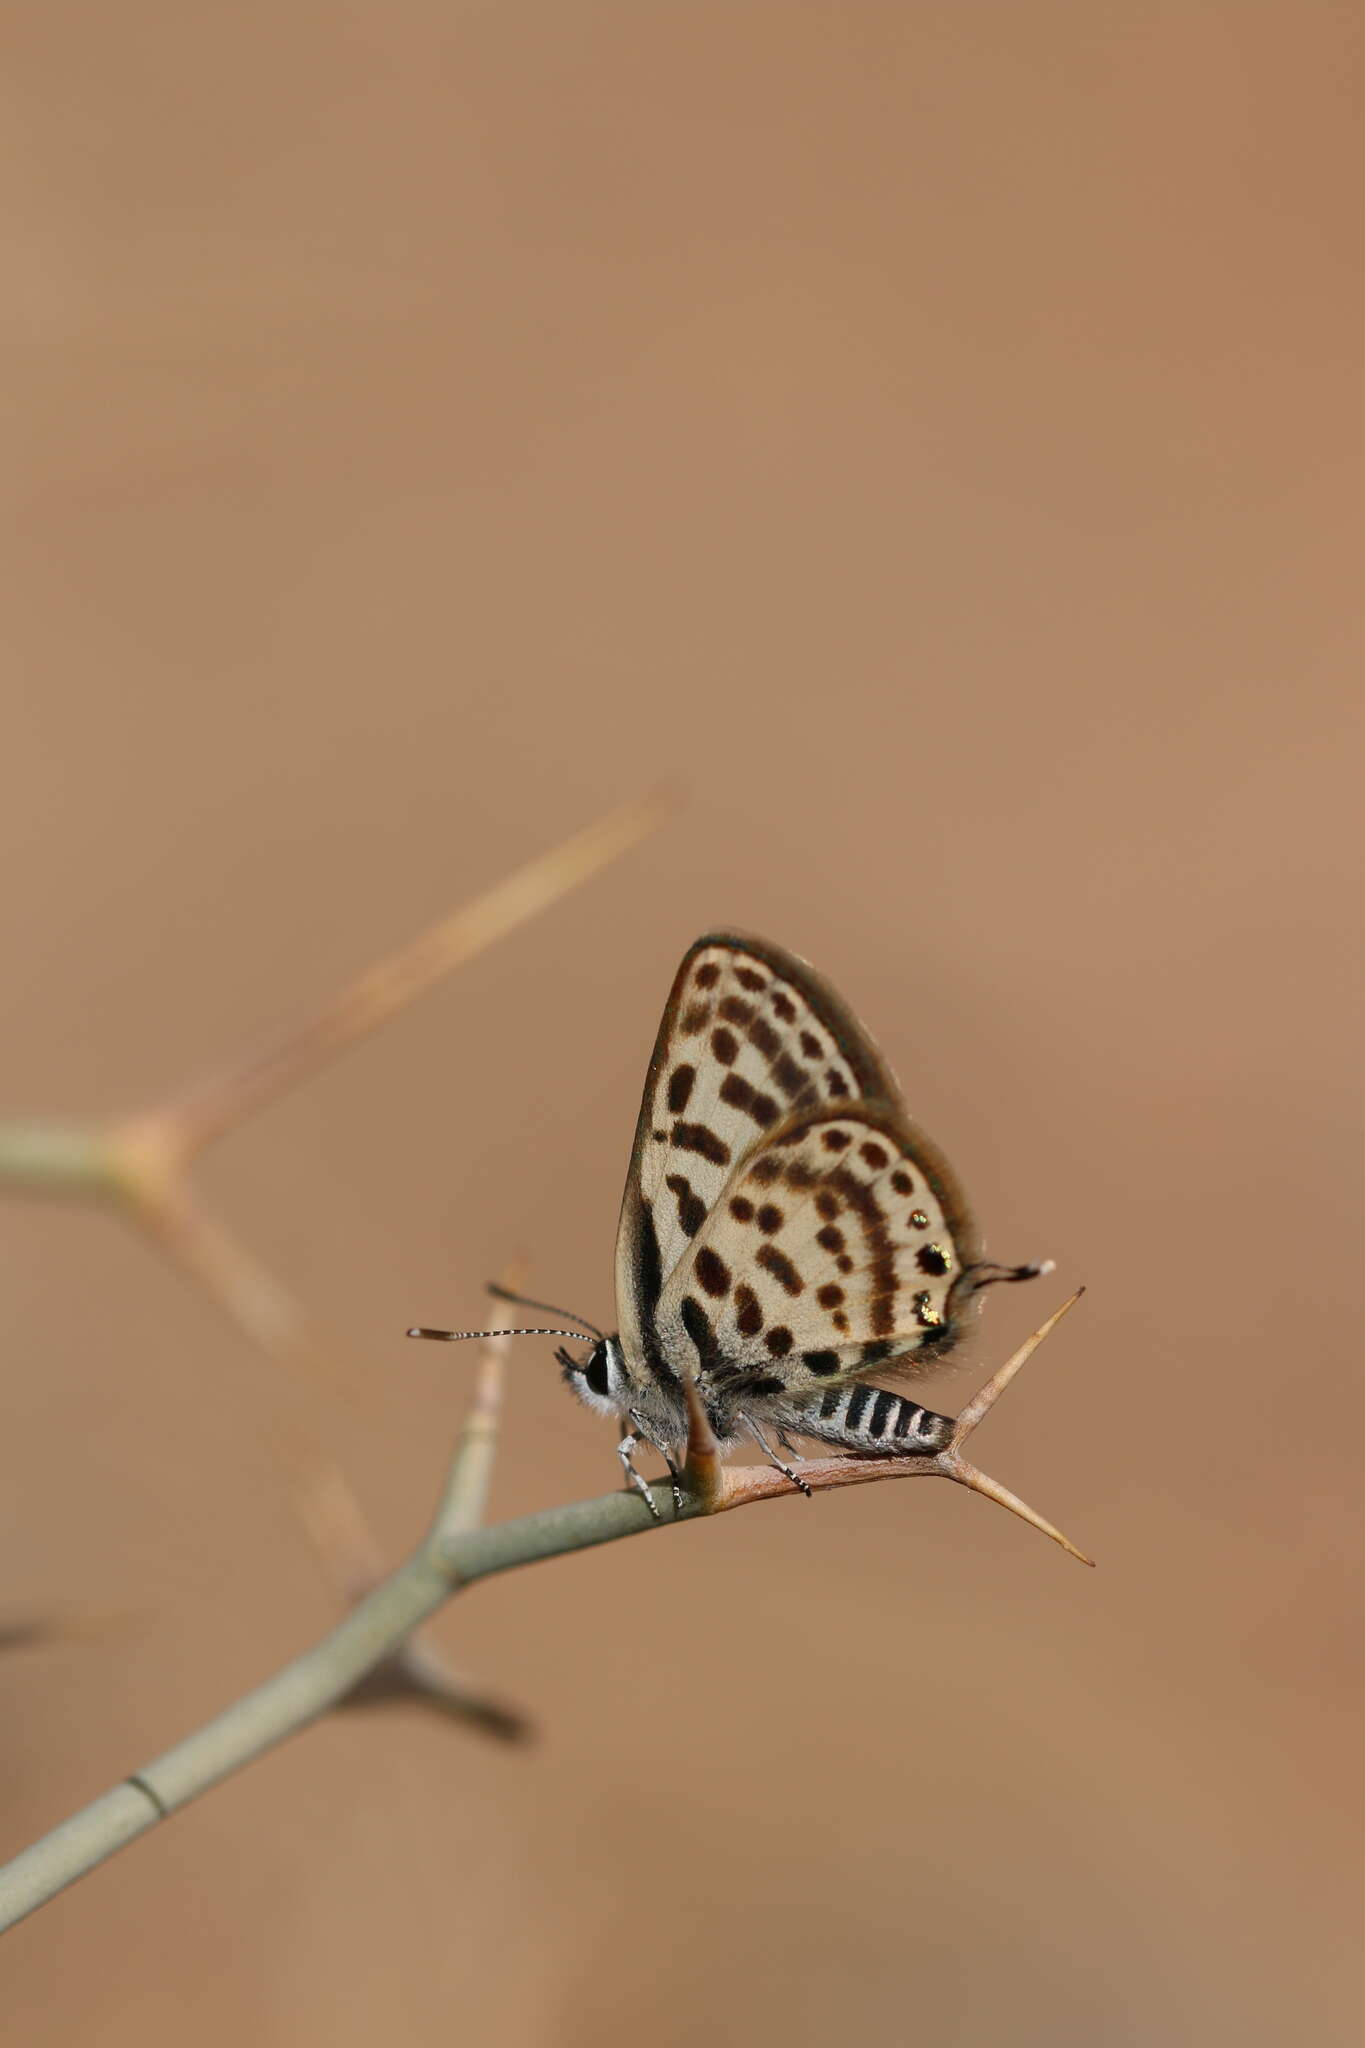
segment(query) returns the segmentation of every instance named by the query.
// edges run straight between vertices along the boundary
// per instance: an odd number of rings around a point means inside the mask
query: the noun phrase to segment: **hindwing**
[[[857,1102],[844,1109],[797,1112],[736,1166],[705,1222],[664,1284],[655,1316],[660,1353],[676,1371],[692,1373],[736,1398],[789,1393],[870,1373],[930,1367],[959,1339],[976,1295],[981,1247],[956,1182],[936,1151],[894,1105]]]

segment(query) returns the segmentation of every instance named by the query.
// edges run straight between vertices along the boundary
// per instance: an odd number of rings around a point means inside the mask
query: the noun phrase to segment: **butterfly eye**
[[[584,1370],[584,1380],[590,1391],[601,1398],[608,1398],[611,1392],[611,1380],[608,1347],[604,1342],[595,1348]]]

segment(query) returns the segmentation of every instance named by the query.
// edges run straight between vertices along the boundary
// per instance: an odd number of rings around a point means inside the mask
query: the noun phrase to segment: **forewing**
[[[806,962],[765,941],[733,932],[713,932],[697,940],[684,957],[672,987],[647,1075],[618,1229],[616,1287],[619,1328],[629,1356],[658,1355],[654,1317],[665,1281],[696,1243],[722,1190],[740,1163],[794,1113],[856,1100],[891,1107],[899,1100],[894,1078],[870,1037],[832,989]]]
[[[935,1148],[894,1105],[861,1102],[793,1116],[730,1173],[720,1197],[663,1288],[656,1313],[657,1336],[664,1357],[734,1395],[790,1393],[870,1373],[929,1367],[958,1340],[976,1295],[973,1272],[982,1254],[976,1230],[953,1175]]]

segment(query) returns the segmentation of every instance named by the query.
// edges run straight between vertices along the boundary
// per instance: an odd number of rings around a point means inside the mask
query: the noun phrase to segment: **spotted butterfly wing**
[[[776,945],[721,931],[698,939],[679,968],[650,1062],[617,1239],[617,1300],[621,1339],[627,1355],[669,1375],[696,1376],[726,1404],[836,1385],[860,1374],[928,1364],[955,1343],[971,1310],[981,1245],[952,1171],[905,1113],[894,1078],[866,1031],[813,969]]]

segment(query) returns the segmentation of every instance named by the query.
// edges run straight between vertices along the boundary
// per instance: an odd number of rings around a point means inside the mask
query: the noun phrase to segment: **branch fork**
[[[1084,1564],[1094,1563],[1043,1516],[964,1457],[963,1447],[1023,1366],[1085,1291],[1078,1288],[1005,1362],[962,1410],[948,1445],[932,1456],[906,1454],[890,1457],[847,1455],[801,1462],[800,1477],[813,1492],[883,1480],[923,1476],[943,1476],[991,1499],[1045,1534]],[[694,1382],[687,1383],[689,1426],[688,1454],[683,1476],[687,1512],[692,1515],[713,1514],[792,1491],[785,1475],[767,1466],[722,1466],[713,1433]]]

